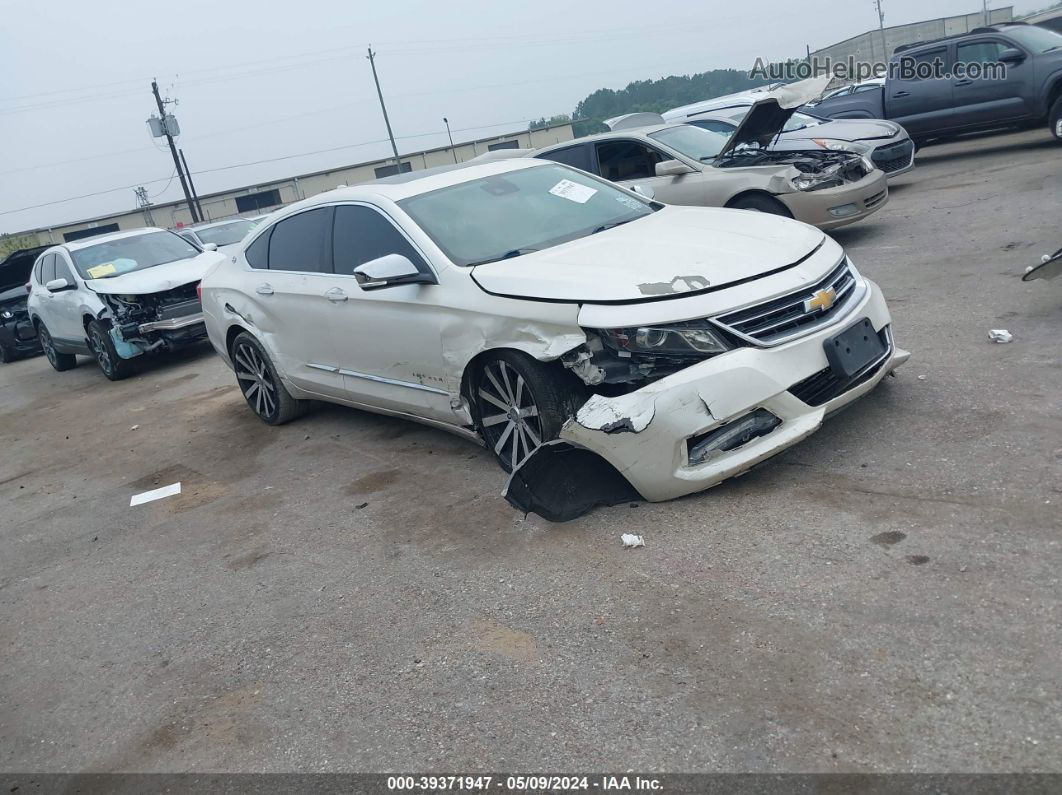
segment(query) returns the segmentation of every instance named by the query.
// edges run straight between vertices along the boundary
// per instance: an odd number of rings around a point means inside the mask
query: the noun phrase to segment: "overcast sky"
[[[174,4],[105,0],[0,0],[0,232],[15,232],[135,208],[132,186],[143,184],[156,202],[178,199],[182,195],[164,139],[152,142],[144,121],[154,109],[149,80],[156,75],[164,94],[177,99],[182,146],[202,194],[386,156],[390,151],[364,50],[371,41],[400,151],[415,151],[447,144],[442,117],[449,117],[457,141],[525,128],[528,119],[571,112],[578,101],[599,87],[621,88],[630,81],[728,67],[748,69],[757,57],[782,60],[877,27],[873,0],[761,0],[755,3],[681,0],[556,0],[475,2],[432,0],[257,0],[182,0]],[[883,0],[887,26],[980,10],[980,0]],[[115,188],[122,189],[23,211],[10,211]],[[1018,1],[1016,14],[1051,4]]]

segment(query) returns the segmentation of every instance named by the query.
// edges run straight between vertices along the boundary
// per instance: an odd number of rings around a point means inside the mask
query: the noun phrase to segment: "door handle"
[[[330,301],[334,303],[344,302],[349,298],[342,289],[337,287],[334,287],[325,292],[325,296]]]
[[[893,94],[893,98],[899,98],[906,97],[910,95],[910,93],[906,91],[900,91]]]
[[[275,293],[271,285],[267,283],[259,285],[256,289],[256,293],[263,295],[271,295]]]
[[[969,79],[962,79],[952,84],[955,86],[963,86],[971,84],[972,81]]]

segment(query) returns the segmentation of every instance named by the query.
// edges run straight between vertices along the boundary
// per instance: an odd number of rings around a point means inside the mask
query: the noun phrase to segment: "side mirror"
[[[421,272],[407,257],[397,254],[388,254],[360,265],[354,269],[354,275],[360,287],[364,290],[378,289],[408,284],[438,284],[437,280],[433,274]]]
[[[72,289],[76,286],[72,284],[65,278],[59,278],[48,281],[45,285],[45,288],[50,292],[57,292]]]
[[[651,186],[634,185],[629,189],[649,200],[653,200],[655,197],[655,191]]]
[[[1006,48],[997,57],[997,61],[1002,63],[1015,65],[1024,61],[1026,56],[1022,51],[1016,48]]]
[[[695,170],[676,159],[672,159],[659,162],[655,166],[655,172],[656,176],[676,176],[691,173]]]
[[[202,246],[204,251],[214,252],[218,250],[218,245],[214,243],[207,243]]]

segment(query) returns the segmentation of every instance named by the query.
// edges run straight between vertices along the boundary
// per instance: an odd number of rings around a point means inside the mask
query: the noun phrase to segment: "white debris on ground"
[[[1005,344],[1011,342],[1014,336],[1007,330],[1003,329],[994,329],[989,331],[989,337],[991,341],[1000,344]]]
[[[131,426],[129,430],[131,431],[135,431],[139,429],[140,425],[138,424]]]
[[[624,533],[621,538],[624,548],[633,548],[644,547],[645,545],[643,537],[639,535]]]
[[[131,496],[130,501],[130,507],[132,507],[181,493],[181,483],[179,482],[156,489]]]

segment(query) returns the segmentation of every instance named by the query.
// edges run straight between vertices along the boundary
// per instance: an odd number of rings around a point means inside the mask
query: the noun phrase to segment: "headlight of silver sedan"
[[[867,154],[871,151],[872,147],[868,145],[857,142],[835,139],[813,139],[814,143],[821,148],[833,151],[840,151],[851,152],[863,155]]]
[[[621,355],[651,355],[690,358],[705,358],[730,350],[730,346],[721,333],[708,325],[706,321],[691,321],[685,323],[606,329],[600,330],[601,336]]]

